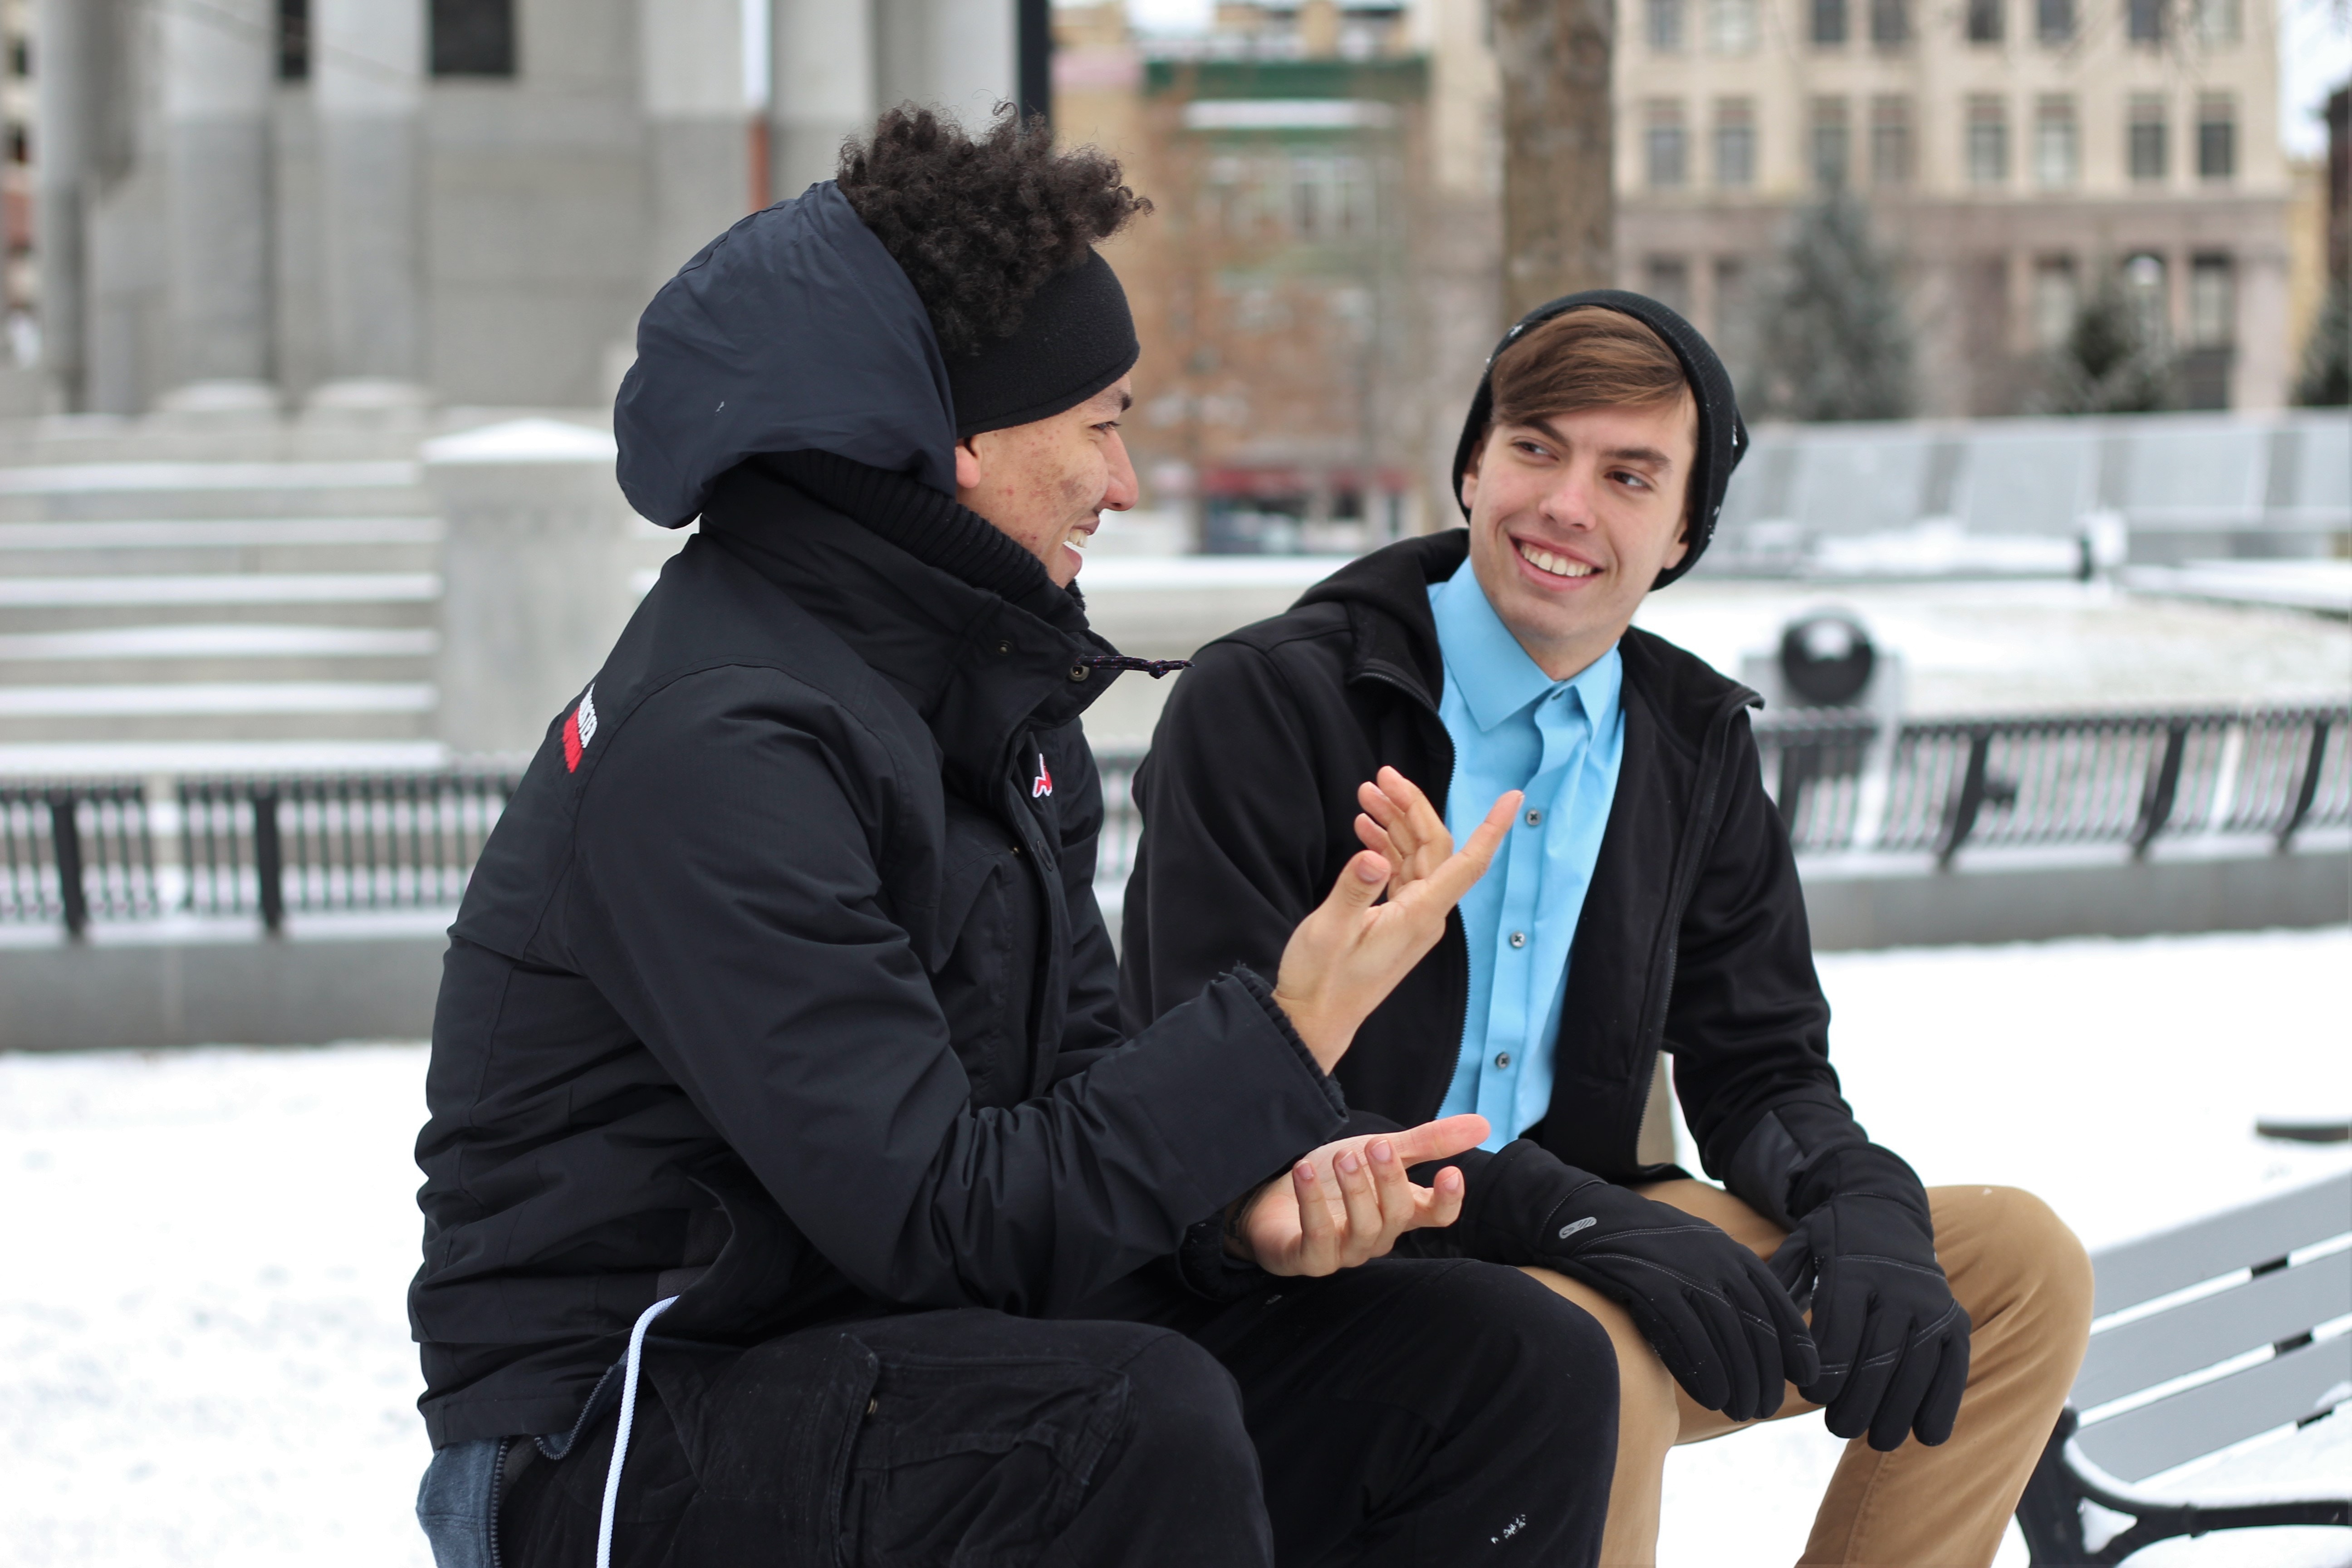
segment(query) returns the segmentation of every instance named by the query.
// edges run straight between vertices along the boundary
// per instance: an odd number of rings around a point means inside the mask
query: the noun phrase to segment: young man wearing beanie
[[[1927,1191],[1902,1159],[1870,1142],[1840,1095],[1790,846],[1761,782],[1745,689],[1630,622],[1645,595],[1685,574],[1706,546],[1746,436],[1717,355],[1675,313],[1639,295],[1603,290],[1559,300],[1522,320],[1497,347],[1467,417],[1454,471],[1468,529],[1401,542],[1340,570],[1285,614],[1208,647],[1171,695],[1135,791],[1146,826],[1126,900],[1122,993],[1128,1026],[1144,1026],[1229,964],[1267,963],[1353,847],[1352,780],[1386,763],[1437,790],[1456,829],[1501,788],[1525,791],[1520,824],[1431,952],[1370,1016],[1338,1073],[1358,1130],[1475,1110],[1493,1124],[1487,1146],[1462,1161],[1469,1193],[1458,1224],[1403,1237],[1399,1250],[1517,1263],[1607,1324],[1621,1359],[1621,1426],[1603,1563],[1653,1562],[1665,1451],[1759,1418],[1826,1406],[1829,1429],[1850,1439],[1802,1562],[1955,1567],[1989,1563],[2072,1383],[2088,1331],[2090,1269],[2074,1237],[2031,1194],[1978,1186]],[[1713,1187],[1635,1152],[1654,1064],[1663,1049]],[[1811,1342],[1789,1317],[1809,1305]]]
[[[1072,581],[1101,510],[1132,505],[1135,482],[1118,433],[1137,344],[1120,285],[1093,248],[1141,206],[1099,155],[1065,154],[1008,117],[978,142],[929,114],[892,112],[832,181],[745,220],[692,260],[648,307],[615,414],[623,488],[657,522],[701,521],[578,698],[558,715],[484,852],[451,934],[428,1076],[425,1260],[409,1297],[435,1454],[417,1506],[441,1565],[781,1565],[1449,1563],[1499,1547],[1528,1563],[1591,1563],[1599,1542],[1615,1434],[1615,1355],[1592,1317],[1516,1270],[1475,1261],[1381,1258],[1400,1234],[1458,1212],[1460,1175],[1404,1176],[1486,1136],[1478,1117],[1350,1140],[1330,1077],[1364,1012],[1430,947],[1517,809],[1507,796],[1458,855],[1431,805],[1392,771],[1359,780],[1367,841],[1262,972],[1229,966],[1143,1031],[1118,1029],[1112,950],[1091,892],[1101,793],[1077,717],[1128,661],[1088,630]],[[1243,1229],[1224,1211],[1274,1170],[1306,1201],[1258,1204]],[[1122,1309],[1122,1293],[1191,1305],[1180,1332]]]

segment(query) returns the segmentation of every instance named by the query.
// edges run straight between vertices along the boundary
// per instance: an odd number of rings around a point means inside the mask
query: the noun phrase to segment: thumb
[[[1765,1265],[1776,1279],[1801,1307],[1809,1304],[1815,1271],[1812,1238],[1805,1226],[1801,1223],[1789,1235]]]
[[[1370,907],[1386,889],[1391,874],[1391,868],[1387,860],[1376,852],[1366,850],[1356,854],[1342,870],[1326,901],[1327,907],[1354,910]]]

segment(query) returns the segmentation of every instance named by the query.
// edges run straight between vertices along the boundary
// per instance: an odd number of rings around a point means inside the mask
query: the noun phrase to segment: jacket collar
[[[704,532],[782,590],[896,688],[933,731],[950,783],[968,798],[991,802],[1014,738],[1024,728],[1052,729],[1074,721],[1116,675],[1080,661],[1112,650],[1087,624],[1081,599],[1052,584],[1041,564],[975,513],[911,479],[824,454],[806,453],[742,464],[720,480],[703,513]]]
[[[1398,542],[1360,558],[1307,591],[1297,604],[1341,603],[1348,612],[1351,638],[1348,679],[1382,679],[1420,695],[1434,712],[1443,696],[1443,658],[1427,588],[1452,576],[1468,557],[1468,531],[1457,528]],[[1658,710],[1665,729],[1696,752],[1709,726],[1727,709],[1761,703],[1758,695],[1679,647],[1637,627],[1620,639],[1627,697],[1638,691]]]

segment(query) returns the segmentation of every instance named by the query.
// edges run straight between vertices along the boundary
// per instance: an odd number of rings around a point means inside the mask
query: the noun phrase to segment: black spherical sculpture
[[[1779,654],[1780,668],[1789,691],[1798,701],[1810,706],[1844,706],[1853,704],[1867,688],[1875,667],[1875,650],[1867,632],[1859,620],[1843,611],[1815,612],[1792,621],[1785,627]]]

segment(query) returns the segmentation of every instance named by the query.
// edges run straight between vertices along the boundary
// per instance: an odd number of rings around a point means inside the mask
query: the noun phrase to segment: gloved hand
[[[1497,1261],[1551,1268],[1593,1288],[1624,1308],[1668,1370],[1696,1403],[1741,1421],[1770,1415],[1783,1404],[1786,1382],[1807,1384],[1819,1375],[1818,1358],[1799,1309],[1755,1255],[1712,1225],[1567,1164],[1532,1142],[1520,1139],[1496,1154],[1484,1169],[1470,1170],[1471,1207],[1454,1228],[1460,1251]]]
[[[1941,1444],[1951,1433],[1967,1382],[1972,1324],[1952,1294],[1935,1254],[1932,1222],[1924,1188],[1906,1163],[1882,1147],[1857,1142],[1819,1157],[1800,1184],[1797,1224],[1770,1261],[1770,1269],[1800,1303],[1811,1300],[1812,1334],[1822,1359],[1817,1381],[1797,1380],[1806,1398],[1825,1405],[1827,1428],[1841,1438],[1866,1435],[1874,1450],[1893,1451],[1913,1434],[1925,1445]]]

